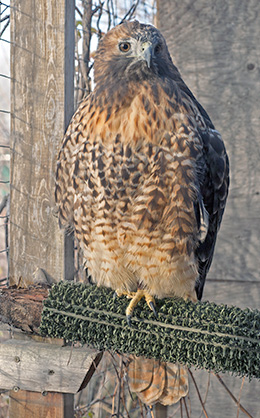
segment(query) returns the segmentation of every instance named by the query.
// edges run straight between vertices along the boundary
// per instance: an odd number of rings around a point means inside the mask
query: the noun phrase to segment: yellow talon
[[[136,292],[132,292],[122,291],[116,290],[116,294],[118,297],[125,296],[128,298],[134,298],[136,294]]]
[[[154,313],[157,318],[157,313],[155,309],[155,302],[154,297],[150,295],[147,291],[140,289],[136,291],[138,292],[128,292],[124,291],[122,292],[117,290],[116,293],[119,297],[120,296],[124,295],[132,299],[127,307],[126,312],[127,321],[130,326],[131,322],[131,319],[134,309],[138,303],[142,298],[145,298],[145,300],[150,309],[154,312]]]

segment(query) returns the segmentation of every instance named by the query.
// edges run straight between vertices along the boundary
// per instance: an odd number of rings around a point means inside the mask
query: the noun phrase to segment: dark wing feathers
[[[209,217],[208,231],[205,240],[201,242],[196,251],[196,255],[198,260],[199,270],[199,275],[195,288],[199,301],[202,297],[206,276],[211,265],[217,235],[222,218],[228,193],[229,179],[229,161],[224,144],[218,131],[211,128],[212,122],[209,127],[203,131],[199,132],[203,142],[204,150],[203,161],[198,162],[198,175],[200,183],[200,188],[203,201]],[[204,119],[206,123],[208,119]],[[203,164],[204,169],[201,168]]]
[[[203,144],[203,154],[197,161],[197,173],[202,202],[199,200],[193,204],[198,226],[200,243],[196,251],[196,256],[198,261],[199,273],[195,288],[199,301],[202,297],[206,277],[212,262],[217,235],[221,222],[224,211],[228,193],[229,181],[229,162],[225,147],[220,134],[215,128],[209,116],[182,79],[180,74],[175,66],[175,80],[182,93],[183,99],[192,103],[192,110],[198,113],[194,115],[197,121],[202,117],[204,124],[198,123],[196,128]],[[208,225],[207,234],[203,233]],[[205,216],[204,207],[208,216]]]
[[[197,100],[191,91],[181,77],[180,73],[173,63],[172,63],[174,71],[174,79],[183,94],[188,96],[195,105],[203,118],[208,128],[213,130],[215,129],[213,124],[209,116],[206,111],[203,107]]]
[[[220,134],[215,128],[209,116],[182,79],[178,70],[175,66],[175,81],[181,90],[183,95],[188,97],[195,106],[202,117],[206,125],[206,129],[197,128],[198,132],[201,137],[204,148],[204,154],[201,160],[198,160],[197,170],[200,186],[201,195],[204,206],[208,214],[208,228],[206,238],[203,234],[202,221],[206,227],[206,219],[203,213],[201,202],[195,202],[194,208],[200,235],[200,243],[196,251],[196,256],[198,260],[199,274],[195,287],[198,299],[201,300],[203,292],[206,277],[212,262],[217,235],[221,222],[224,211],[228,193],[229,181],[229,162],[225,147]]]

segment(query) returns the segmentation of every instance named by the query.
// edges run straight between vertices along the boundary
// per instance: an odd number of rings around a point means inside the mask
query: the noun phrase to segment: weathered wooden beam
[[[48,294],[48,287],[33,287],[29,289],[6,288],[1,290],[0,297],[0,322],[6,323],[30,333],[39,333],[39,329],[43,304],[43,300],[47,298]]]
[[[11,339],[0,344],[0,358],[1,362],[0,371],[0,388],[17,391],[22,390],[34,391],[42,393],[49,392],[70,393],[74,394],[87,385],[97,366],[103,354],[87,347],[75,347],[63,346],[39,342],[32,340],[23,340]]]
[[[57,220],[54,216],[54,177],[57,152],[64,132],[74,111],[74,0],[12,0],[11,5],[11,168],[10,183],[11,187],[10,232],[10,284],[30,284],[34,282],[34,273],[40,268],[46,272],[48,277],[54,280],[72,280],[74,273],[73,240],[60,231]],[[25,344],[11,341],[2,344],[0,386],[6,389],[15,386],[31,391],[51,390],[57,392],[63,392],[64,379],[67,380],[67,392],[73,393],[81,384],[86,373],[84,367],[74,382],[75,371],[67,366],[68,352],[52,346],[39,346],[32,342]],[[10,417],[38,417],[42,416],[61,417],[73,416],[73,395],[55,394],[44,397],[40,394],[20,392],[11,394]],[[20,304],[17,315],[14,310],[18,304],[11,303],[4,313],[7,318],[10,313],[13,321],[19,323],[23,329],[36,331],[37,327],[34,320],[39,315],[41,304],[35,302],[35,310],[31,311],[31,299],[25,293],[22,298],[24,305]],[[49,375],[47,370],[50,366],[54,373]],[[46,389],[41,389],[44,381],[46,385]],[[13,358],[21,359],[16,363]],[[69,398],[69,405],[64,406]]]
[[[4,341],[0,345],[0,388],[13,390],[13,398],[17,400],[21,396],[15,392],[22,390],[42,392],[76,393],[87,385],[95,370],[102,356],[102,352],[85,347],[77,347],[61,346],[61,340],[58,341],[54,339],[52,345],[48,342],[40,342],[27,338],[26,340],[20,339],[13,339]],[[43,301],[48,297],[48,288],[37,286],[27,289],[7,288],[1,290],[0,297],[0,318],[2,322],[8,323],[33,335],[38,334],[43,306]],[[25,400],[24,405],[25,410],[36,395],[23,395]],[[43,405],[44,401],[49,402],[47,398],[36,397],[39,404]]]
[[[63,418],[70,418],[74,416],[73,395],[69,394],[51,393],[41,393],[19,390],[17,391],[11,391],[10,396],[10,409],[9,418],[33,418],[40,417]]]
[[[57,152],[66,127],[74,110],[73,78],[74,74],[74,1],[64,0],[13,0],[11,6],[11,74],[12,78],[11,91],[11,193],[10,226],[10,284],[17,284],[19,280],[27,284],[33,279],[33,274],[38,267],[43,268],[49,275],[57,280],[64,279],[72,279],[74,273],[73,250],[72,240],[59,230],[58,222],[54,216],[54,177]]]

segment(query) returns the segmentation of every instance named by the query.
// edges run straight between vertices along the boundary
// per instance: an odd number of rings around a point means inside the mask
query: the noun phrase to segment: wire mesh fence
[[[154,24],[156,19],[156,0],[150,0],[103,0],[93,1],[86,0],[84,1],[76,1],[75,10],[75,64],[74,87],[74,102],[76,108],[80,102],[93,88],[93,62],[99,39],[112,27],[124,21],[136,18],[141,21]],[[103,418],[112,416],[117,417],[146,417],[153,416],[154,412],[141,403],[135,395],[130,394],[123,366],[124,358],[113,353],[107,352],[104,357],[86,390],[82,391],[76,396],[75,411],[75,418],[88,417]],[[10,100],[10,10],[12,6],[7,0],[4,2],[0,1],[0,48],[1,52],[0,81],[0,287],[8,284],[9,217],[9,201],[10,181],[9,177],[10,163]],[[220,376],[204,373],[203,384],[197,384],[196,375],[190,370],[191,394],[176,405],[156,415],[162,417],[195,417],[193,405],[194,399],[199,403],[199,417],[212,416],[207,406],[210,393],[215,390],[224,390],[231,398],[234,406],[230,412],[230,417],[247,416],[253,418],[242,403],[244,379],[242,380],[240,392],[235,396]],[[77,260],[76,271],[81,267],[80,254]],[[7,407],[0,404],[0,410]]]
[[[0,49],[1,53],[0,86],[0,287],[7,284],[8,278],[8,259],[9,237],[9,189],[10,185],[9,180],[10,148],[10,80],[9,60],[10,62],[10,6],[8,2],[0,2]]]

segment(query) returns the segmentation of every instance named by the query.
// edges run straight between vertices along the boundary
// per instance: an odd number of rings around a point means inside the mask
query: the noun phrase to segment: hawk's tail
[[[144,404],[151,405],[159,402],[164,405],[170,405],[178,402],[181,398],[186,396],[188,392],[188,375],[187,368],[178,364],[168,363],[153,359],[148,359],[141,357],[129,356],[130,361],[128,365],[128,378],[130,390],[136,393]]]

